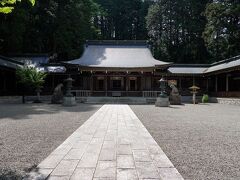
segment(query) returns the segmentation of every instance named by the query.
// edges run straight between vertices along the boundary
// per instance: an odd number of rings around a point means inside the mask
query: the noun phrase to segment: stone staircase
[[[147,104],[148,102],[146,98],[142,97],[88,97],[84,99],[82,98],[78,98],[77,101],[88,103],[92,103],[105,104]]]

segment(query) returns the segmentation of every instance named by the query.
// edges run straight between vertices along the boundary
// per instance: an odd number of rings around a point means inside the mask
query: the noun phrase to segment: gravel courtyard
[[[219,179],[224,180],[235,179],[240,179],[240,107],[236,106],[217,104],[195,105],[187,104],[180,106],[173,106],[170,108],[157,108],[153,105],[131,105],[132,109],[164,151],[174,165],[185,179],[212,179]]]
[[[62,107],[61,105],[41,104],[26,104],[24,105],[20,104],[16,105],[12,104],[0,104],[0,179],[21,179],[21,177],[25,175],[25,172],[37,165],[44,159],[59,145],[79,127],[95,112],[102,106],[100,105],[80,104],[74,107]]]

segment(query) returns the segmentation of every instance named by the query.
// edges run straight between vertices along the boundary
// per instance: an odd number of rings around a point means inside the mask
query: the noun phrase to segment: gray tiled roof
[[[213,63],[211,67],[208,68],[205,72],[205,73],[209,73],[222,70],[235,67],[240,67],[240,56],[238,56],[225,60],[215,63]]]
[[[204,64],[197,65],[181,64],[173,64],[170,68],[169,66],[168,71],[174,74],[205,74],[210,73],[227,69],[236,67],[240,67],[240,56],[237,56],[235,57],[221,61],[212,64],[206,65],[207,64],[203,65]]]
[[[81,66],[91,67],[114,68],[138,68],[153,67],[160,66],[169,65],[169,63],[157,60],[153,57],[151,52],[148,46],[146,41],[87,41],[85,50],[81,58],[77,59],[67,62],[69,64],[73,64]],[[173,65],[168,68],[169,72],[176,74],[205,74],[234,67],[240,66],[240,56],[238,56],[233,58],[215,63],[207,65]]]
[[[66,68],[63,66],[58,66],[60,65],[54,66],[45,66],[49,61],[49,56],[45,55],[27,55],[25,56],[11,57],[15,60],[24,63],[25,65],[34,67],[38,69],[39,71],[51,73],[62,73],[66,72]]]
[[[154,59],[150,50],[147,45],[101,45],[95,45],[90,44],[86,48],[81,58],[67,62],[70,64],[76,64],[82,66],[95,67],[118,68],[130,68],[149,67],[153,67],[157,66],[168,65],[169,63],[161,61]]]
[[[37,66],[36,68],[41,71],[43,72],[52,73],[65,73],[66,72],[66,68],[63,66],[43,66],[45,67],[41,66]]]
[[[1,66],[14,69],[21,67],[23,64],[24,63],[19,62],[9,58],[2,56],[0,56],[0,66]]]
[[[200,74],[204,73],[204,71],[208,68],[206,67],[170,67],[169,66],[168,71],[174,74]]]
[[[15,56],[11,58],[13,59],[20,62],[24,63],[25,65],[29,65],[40,66],[44,64],[47,64],[49,60],[49,57],[45,55],[31,55],[33,56],[27,55],[26,56],[25,55],[21,56]]]

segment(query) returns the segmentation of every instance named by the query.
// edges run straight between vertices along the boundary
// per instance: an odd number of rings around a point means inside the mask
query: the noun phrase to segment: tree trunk
[[[36,90],[37,95],[37,99],[33,102],[36,103],[41,103],[40,97],[40,93],[41,91],[38,87]]]
[[[25,95],[23,93],[22,98],[22,103],[25,104]]]
[[[41,92],[37,91],[37,101],[40,101],[40,93]]]

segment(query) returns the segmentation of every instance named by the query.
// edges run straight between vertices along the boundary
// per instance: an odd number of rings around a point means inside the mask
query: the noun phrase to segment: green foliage
[[[14,6],[17,2],[21,2],[21,0],[1,0],[0,5],[0,13],[2,13],[7,14],[12,12],[14,8]],[[35,0],[28,0],[31,4],[33,7],[35,4]]]
[[[119,39],[132,40],[147,39],[147,32],[146,28],[145,19],[149,5],[152,4],[152,1],[146,0],[145,1],[139,0],[121,0],[123,1],[115,0],[108,0],[110,1],[102,0],[95,0],[100,6],[101,10],[99,15],[94,18],[94,24],[99,30],[100,37],[98,38],[105,39]]]
[[[206,94],[204,94],[202,98],[202,103],[208,103],[209,99],[209,96]]]
[[[118,39],[133,40],[150,39],[154,55],[157,59],[179,63],[209,63],[213,60],[218,60],[240,54],[240,30],[239,23],[240,5],[239,0],[232,1],[226,0],[203,0],[199,1],[193,0],[160,0],[156,1],[150,0],[65,0],[46,0],[40,1],[30,0],[22,0],[20,4],[17,0],[1,0],[0,7],[0,12],[11,13],[7,15],[0,13],[0,54],[42,53],[58,54],[58,60],[68,60],[77,58],[83,53],[83,45],[86,39]]]
[[[50,0],[48,1],[38,1],[33,8],[29,8],[29,3],[24,2],[20,3],[13,13],[12,13],[7,16],[0,16],[0,21],[3,26],[0,26],[0,40],[0,54],[12,53],[14,54],[27,53],[57,53],[60,60],[66,60],[80,57],[83,50],[83,44],[86,39],[97,39],[97,31],[93,24],[93,17],[95,17],[98,12],[98,5],[91,0]]]
[[[38,89],[42,88],[45,81],[45,79],[47,75],[46,73],[39,71],[36,68],[32,67],[26,67],[28,66],[21,68],[17,69],[16,74],[19,80],[19,84],[20,83],[27,87],[31,87],[35,89],[35,90]]]
[[[202,33],[204,29],[206,21],[202,13],[203,12],[208,1],[206,0],[199,1],[189,0],[180,1],[176,0],[159,0],[153,5],[149,9],[148,14],[146,17],[148,33],[153,43],[153,47],[154,53],[156,57],[164,60],[181,63],[205,63],[209,56],[202,37]]]
[[[210,53],[217,59],[222,59],[227,58],[233,56],[239,55],[240,49],[240,29],[239,25],[240,19],[240,5],[239,1],[233,1],[224,0],[220,1],[215,1],[208,4],[206,8],[205,15],[207,19],[207,23],[203,35],[206,45]]]

